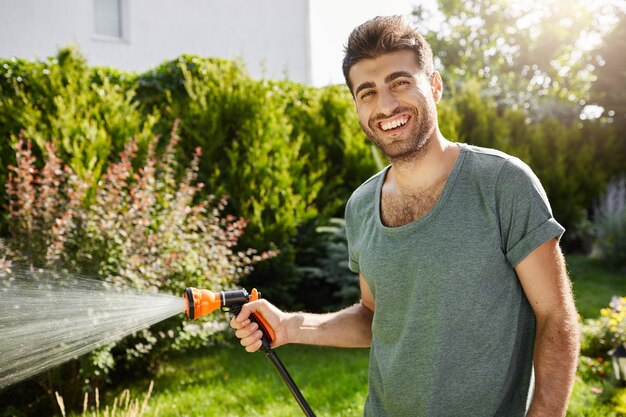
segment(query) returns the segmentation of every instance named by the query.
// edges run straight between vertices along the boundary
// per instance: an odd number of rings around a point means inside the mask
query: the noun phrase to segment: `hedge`
[[[319,238],[318,227],[328,224],[330,217],[342,217],[344,204],[352,191],[377,170],[374,150],[360,129],[349,92],[342,86],[314,88],[288,81],[253,80],[240,62],[185,55],[140,74],[88,66],[78,51],[66,48],[44,62],[31,62],[15,58],[0,60],[0,182],[6,182],[7,166],[14,163],[15,145],[21,135],[33,141],[35,155],[45,154],[44,143],[52,140],[60,157],[81,177],[94,186],[107,166],[132,138],[137,138],[138,154],[143,156],[153,135],[167,138],[175,120],[180,120],[179,134],[182,139],[176,154],[181,166],[187,166],[197,146],[203,150],[198,177],[212,194],[229,196],[227,211],[248,220],[247,232],[241,239],[243,247],[280,251],[279,255],[259,267],[243,284],[260,286],[282,306],[296,303],[292,294],[306,276],[300,269],[320,266],[312,253],[301,256]],[[451,89],[439,106],[441,131],[450,139],[499,149],[518,156],[531,165],[544,184],[556,216],[574,237],[610,178],[624,171],[622,159],[625,144],[611,125],[600,120],[566,122],[552,118],[531,122],[522,109],[498,109],[478,82],[468,79]],[[2,234],[7,234],[6,221],[0,221]]]

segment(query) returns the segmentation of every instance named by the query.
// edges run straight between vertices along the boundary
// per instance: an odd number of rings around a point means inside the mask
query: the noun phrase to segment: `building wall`
[[[309,0],[122,0],[123,40],[113,40],[94,35],[94,0],[0,0],[0,57],[6,58],[13,56],[29,59],[42,59],[56,54],[57,49],[73,42],[78,45],[90,64],[111,66],[129,70],[144,71],[164,61],[185,53],[234,59],[242,58],[252,76],[285,79],[311,84],[311,61]]]

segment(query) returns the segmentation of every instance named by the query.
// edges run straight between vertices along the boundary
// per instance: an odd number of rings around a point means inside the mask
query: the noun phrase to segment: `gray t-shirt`
[[[404,226],[390,228],[383,225],[380,218],[381,189],[389,166],[368,180],[353,193],[346,207],[346,222],[351,270],[362,274],[372,292],[375,302],[369,370],[369,390],[365,408],[365,416],[444,416],[448,417],[521,416],[525,414],[532,370],[535,317],[513,268],[533,250],[552,237],[560,238],[564,230],[554,219],[545,193],[538,179],[523,161],[497,151],[459,143],[460,152],[439,200],[428,214]]]

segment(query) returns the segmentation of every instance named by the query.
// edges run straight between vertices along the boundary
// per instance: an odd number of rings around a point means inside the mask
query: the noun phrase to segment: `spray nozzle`
[[[185,297],[186,307],[185,311],[188,318],[195,320],[218,309],[225,311],[229,311],[235,315],[239,313],[243,305],[249,302],[261,298],[261,294],[254,288],[250,294],[244,289],[218,292],[213,292],[209,290],[188,287],[185,291]],[[256,321],[261,329],[268,338],[270,342],[274,340],[275,336],[272,328],[259,313],[252,313],[251,320]]]
[[[250,295],[245,289],[229,291],[215,292],[208,290],[189,287],[185,289],[186,313],[187,317],[191,319],[196,319],[212,312],[219,308],[226,311],[237,308],[250,301],[258,300],[261,296],[255,288]]]
[[[208,290],[189,287],[185,289],[184,297],[186,306],[185,312],[188,318],[193,319],[197,319],[214,311],[219,308],[223,311],[228,311],[233,314],[237,315],[246,303],[260,299],[262,295],[254,288],[249,295],[245,289],[219,292],[213,292]],[[291,377],[271,347],[271,343],[277,339],[273,329],[261,314],[257,311],[250,314],[249,318],[251,322],[256,322],[263,334],[261,339],[262,343],[261,349],[276,368],[288,386],[300,406],[307,416],[316,417]]]

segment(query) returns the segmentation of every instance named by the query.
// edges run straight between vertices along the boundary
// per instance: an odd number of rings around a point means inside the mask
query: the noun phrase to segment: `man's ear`
[[[436,71],[434,71],[432,76],[431,79],[431,88],[433,96],[435,103],[439,103],[442,97],[443,89],[443,82],[440,74]]]

